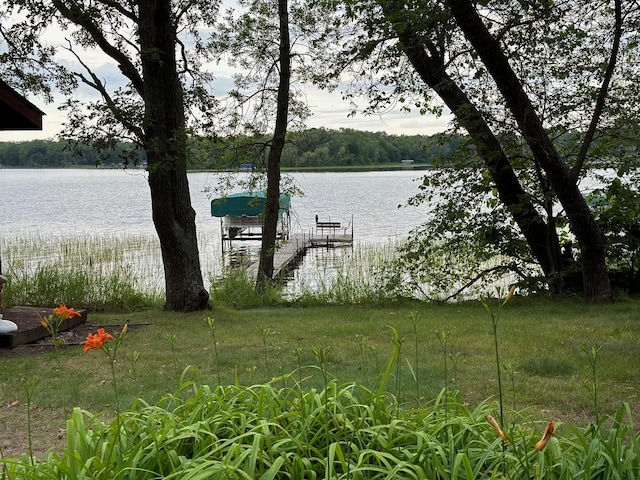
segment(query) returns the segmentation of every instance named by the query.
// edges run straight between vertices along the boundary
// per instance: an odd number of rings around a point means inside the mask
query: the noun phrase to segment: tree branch
[[[51,0],[54,5],[62,15],[73,23],[85,29],[100,48],[106,54],[117,62],[120,70],[130,81],[141,97],[143,94],[143,80],[135,66],[126,54],[111,44],[104,36],[99,26],[94,23],[94,18],[91,17],[87,11],[82,9],[76,2],[71,2],[73,6],[69,7],[61,0]]]
[[[116,10],[126,17],[133,21],[137,23],[138,19],[133,10],[133,9],[129,10],[125,8],[120,0],[115,1],[111,0],[97,0],[102,4],[106,6],[110,7]]]
[[[615,0],[615,22],[613,42],[610,56],[600,89],[599,90],[590,124],[583,140],[574,165],[571,171],[575,183],[578,179],[579,173],[584,165],[587,155],[597,129],[598,123],[604,109],[606,98],[608,94],[610,84],[616,64],[619,50],[622,33],[622,13],[621,0]]]
[[[111,96],[104,86],[103,82],[98,78],[95,74],[82,60],[73,49],[70,42],[67,40],[69,43],[69,47],[63,47],[75,56],[78,61],[84,68],[90,76],[91,80],[86,77],[82,74],[77,72],[75,74],[82,82],[99,92],[109,109],[123,126],[127,129],[139,139],[143,139],[143,130],[132,122],[130,120],[126,115],[123,115]]]

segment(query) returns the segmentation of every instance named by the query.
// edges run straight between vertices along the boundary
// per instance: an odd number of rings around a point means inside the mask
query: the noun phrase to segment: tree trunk
[[[555,260],[562,257],[557,234],[550,231],[549,227],[536,210],[528,194],[522,187],[497,139],[482,116],[465,94],[446,73],[443,59],[435,55],[437,48],[433,45],[425,45],[425,41],[416,34],[407,23],[393,22],[402,49],[421,79],[435,91],[455,115],[462,126],[467,130],[496,185],[501,200],[505,205],[518,225],[553,291],[560,290],[563,265]],[[385,14],[391,20],[402,12],[402,6],[390,1],[385,7]]]
[[[288,20],[288,5],[287,0],[278,0],[280,42],[279,49],[279,63],[280,67],[277,100],[276,120],[273,137],[270,147],[267,165],[267,192],[263,225],[261,251],[256,286],[258,290],[263,290],[272,278],[274,269],[274,261],[279,205],[280,207],[280,167],[281,155],[284,147],[288,118],[289,95],[291,70],[289,29]]]
[[[147,155],[153,219],[160,243],[165,273],[166,300],[165,310],[192,311],[209,307],[209,295],[203,284],[195,226],[195,212],[191,204],[186,165],[185,119],[182,88],[177,72],[175,54],[176,39],[170,0],[139,0],[139,32],[144,83],[143,98],[145,107],[144,126],[144,145]]]
[[[612,301],[614,297],[607,271],[605,240],[586,202],[573,179],[571,172],[558,153],[520,82],[510,66],[508,61],[497,40],[492,37],[469,0],[446,0],[456,21],[494,79],[534,156],[546,173],[556,194],[566,213],[572,229],[580,246],[584,292],[585,299],[594,302],[605,302]]]

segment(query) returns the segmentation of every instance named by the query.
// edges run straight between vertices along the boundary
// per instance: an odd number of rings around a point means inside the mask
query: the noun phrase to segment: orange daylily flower
[[[488,415],[487,418],[488,420],[495,429],[499,438],[503,440],[503,441],[507,441],[507,437],[496,420],[490,415]]]
[[[102,349],[105,341],[115,338],[111,334],[107,333],[103,328],[99,328],[96,334],[89,333],[86,341],[80,342],[81,345],[85,345],[84,352],[86,354],[89,350],[96,349]]]
[[[536,443],[535,448],[536,451],[540,451],[544,449],[552,436],[554,432],[554,422],[552,421],[547,424],[542,439]]]
[[[80,313],[75,310],[75,309],[71,307],[67,307],[66,304],[60,304],[58,307],[53,309],[54,314],[58,315],[61,322],[65,320],[74,316],[80,316]]]

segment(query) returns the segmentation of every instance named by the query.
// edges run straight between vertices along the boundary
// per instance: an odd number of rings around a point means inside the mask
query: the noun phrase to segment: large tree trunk
[[[190,311],[209,308],[209,296],[203,284],[195,226],[195,213],[191,204],[186,165],[185,119],[182,89],[176,67],[175,51],[176,39],[170,0],[139,0],[140,23],[139,28],[144,85],[143,98],[145,106],[144,129],[145,134],[144,143],[147,155],[154,224],[159,237],[165,273],[166,299],[165,308],[170,310]]]
[[[490,33],[469,0],[448,0],[447,2],[456,21],[494,79],[534,156],[546,173],[556,194],[566,213],[572,229],[580,246],[585,300],[596,302],[605,302],[612,301],[614,297],[607,271],[605,240],[598,226],[574,180],[570,170],[561,158],[536,112],[521,83],[511,68],[507,59],[498,42]]]
[[[522,231],[534,257],[540,266],[552,290],[557,291],[561,289],[563,266],[560,247],[556,232],[551,230],[535,208],[528,194],[522,187],[497,139],[480,113],[465,94],[446,73],[443,60],[437,53],[436,45],[426,45],[424,40],[405,22],[393,22],[402,49],[421,79],[439,95],[471,137],[495,184],[501,199]],[[385,13],[390,20],[403,13],[402,2],[387,2],[385,6]]]
[[[267,193],[263,226],[260,260],[256,286],[258,290],[263,290],[268,282],[272,279],[274,267],[274,258],[280,197],[280,167],[281,155],[284,147],[288,118],[288,114],[290,83],[290,46],[288,16],[288,0],[278,0],[280,42],[279,51],[279,62],[280,68],[277,101],[276,121],[273,138],[270,147],[267,166]]]

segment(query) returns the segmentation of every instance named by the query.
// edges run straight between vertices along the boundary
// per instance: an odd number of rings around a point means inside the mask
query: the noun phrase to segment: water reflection
[[[255,242],[251,246],[245,242],[235,242],[231,249],[226,249],[223,253],[223,259],[225,268],[230,268],[234,269],[241,268],[246,268],[253,263],[259,260],[260,244]]]

